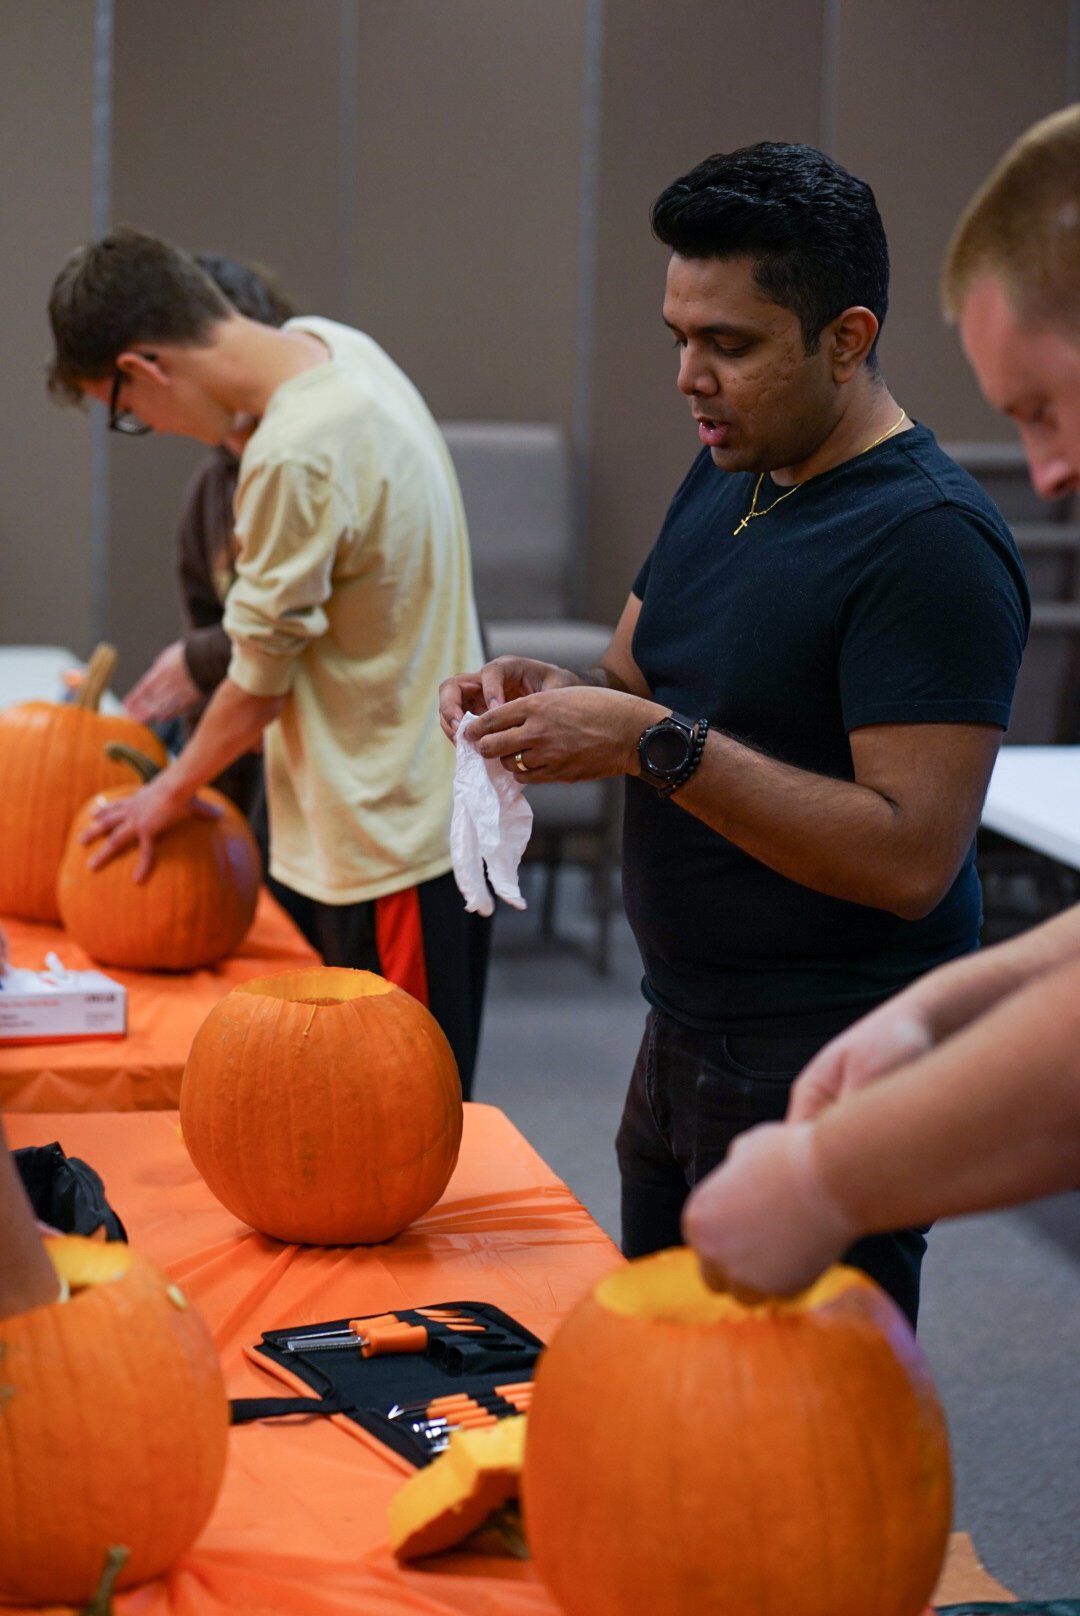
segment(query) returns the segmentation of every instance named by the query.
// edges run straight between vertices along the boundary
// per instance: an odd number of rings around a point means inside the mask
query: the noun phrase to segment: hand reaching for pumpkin
[[[714,1289],[787,1295],[804,1289],[851,1245],[857,1232],[826,1188],[814,1159],[814,1130],[812,1124],[771,1123],[754,1128],[736,1139],[723,1163],[697,1185],[686,1203],[682,1220],[685,1239],[697,1252],[705,1279]]]
[[[162,650],[149,668],[125,697],[124,704],[131,716],[144,723],[171,718],[188,710],[199,701],[201,693],[188,672],[182,641],[176,641]]]
[[[166,768],[138,790],[124,797],[101,803],[95,810],[92,823],[79,837],[84,846],[102,839],[102,844],[88,862],[91,869],[99,869],[135,841],[139,844],[140,852],[133,879],[138,884],[147,878],[153,866],[155,839],[170,825],[190,813],[209,818],[217,818],[221,810],[197,797],[178,796],[170,778],[172,769]]]

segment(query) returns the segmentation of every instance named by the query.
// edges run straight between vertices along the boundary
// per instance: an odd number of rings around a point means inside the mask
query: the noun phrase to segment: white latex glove
[[[455,879],[470,911],[490,916],[494,907],[484,874],[484,868],[497,895],[514,908],[526,908],[518,882],[518,866],[532,830],[533,815],[518,778],[507,771],[499,760],[485,760],[467,737],[472,715],[466,713],[459,725],[455,737],[456,758],[450,843]]]

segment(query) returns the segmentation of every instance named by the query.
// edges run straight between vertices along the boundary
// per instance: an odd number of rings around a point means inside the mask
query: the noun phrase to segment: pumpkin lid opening
[[[330,967],[323,967],[284,973],[252,980],[237,986],[232,992],[250,994],[321,1007],[334,1007],[359,998],[383,995],[394,991],[393,984],[373,972]]]
[[[764,1297],[756,1303],[742,1302],[730,1294],[714,1291],[705,1284],[696,1255],[688,1248],[674,1248],[632,1262],[604,1278],[595,1288],[595,1299],[611,1312],[625,1316],[683,1325],[708,1325],[724,1322],[736,1322],[803,1313],[826,1305],[844,1291],[867,1281],[855,1270],[836,1264],[806,1290],[792,1297]]]

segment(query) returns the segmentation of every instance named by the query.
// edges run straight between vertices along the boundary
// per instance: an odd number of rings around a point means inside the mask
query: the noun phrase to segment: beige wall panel
[[[339,197],[339,97],[341,4],[336,0],[127,0],[117,0],[115,24],[113,218],[150,228],[193,250],[217,250],[263,262],[277,271],[284,289],[310,312],[339,315],[342,252]],[[172,544],[183,488],[202,451],[179,440],[148,439],[112,442],[110,626],[122,653],[121,684],[129,683],[176,631],[178,616]]]
[[[597,299],[593,403],[588,596],[593,611],[612,621],[624,603],[636,569],[655,537],[667,504],[698,449],[687,403],[675,388],[676,360],[660,316],[667,251],[652,240],[648,220],[650,205],[665,185],[709,154],[765,139],[818,142],[821,9],[802,0],[758,0],[753,6],[705,4],[705,0],[613,0],[605,12]]]
[[[0,149],[3,153],[0,252],[0,306],[3,312],[3,365],[0,369],[0,414],[4,423],[3,471],[0,477],[0,637],[5,643],[58,642],[85,656],[91,631],[90,534],[90,437],[86,420],[76,411],[59,409],[48,400],[43,387],[44,363],[51,347],[46,312],[47,289],[67,252],[91,228],[94,5],[73,0],[4,0],[0,57]]]
[[[359,21],[358,103],[359,107],[358,190],[355,247],[357,323],[382,342],[416,382],[436,414],[444,418],[549,419],[571,426],[575,384],[575,333],[584,20],[584,0],[361,0]]]
[[[1068,0],[899,0],[888,6],[877,0],[845,0],[840,9],[840,46],[836,157],[873,184],[888,234],[892,261],[891,306],[881,348],[883,367],[898,401],[932,427],[940,439],[1012,438],[1011,427],[984,404],[965,364],[955,335],[942,326],[936,288],[942,257],[960,208],[1003,151],[1029,123],[1064,104]]]

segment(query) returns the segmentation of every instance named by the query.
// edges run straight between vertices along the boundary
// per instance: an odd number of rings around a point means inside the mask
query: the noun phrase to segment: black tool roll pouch
[[[343,1414],[409,1462],[420,1467],[434,1457],[430,1440],[410,1429],[411,1417],[390,1419],[390,1409],[418,1405],[417,1421],[423,1420],[422,1407],[439,1397],[461,1393],[483,1398],[493,1413],[509,1416],[521,1412],[513,1402],[500,1396],[497,1388],[529,1380],[544,1343],[496,1306],[469,1301],[434,1302],[422,1310],[398,1309],[394,1316],[404,1325],[424,1326],[428,1333],[427,1350],[391,1353],[364,1358],[358,1338],[335,1348],[305,1351],[284,1344],[349,1329],[349,1318],[265,1332],[251,1355],[272,1373],[277,1367],[293,1374],[319,1394],[318,1398],[237,1399],[232,1404],[233,1424],[272,1417]],[[458,1315],[457,1328],[426,1317],[431,1311]],[[463,1332],[461,1323],[484,1327]]]
[[[1080,1616],[1080,1601],[1066,1599],[1043,1603],[1013,1602],[969,1603],[936,1607],[937,1616]]]
[[[47,1145],[23,1147],[11,1153],[37,1219],[65,1233],[99,1237],[109,1241],[127,1241],[123,1224],[106,1199],[102,1180],[95,1170],[78,1157],[68,1157],[57,1141]]]

